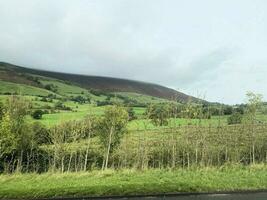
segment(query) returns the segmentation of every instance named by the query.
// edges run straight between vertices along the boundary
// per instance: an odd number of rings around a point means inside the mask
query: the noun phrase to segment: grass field
[[[0,94],[9,93],[15,94],[13,93],[25,95],[40,96],[46,96],[53,93],[49,91],[44,89],[31,86],[27,85],[19,84],[9,82],[1,81],[0,79]]]
[[[129,170],[113,171],[115,170],[72,173],[59,174],[61,173],[31,174],[0,175],[0,198],[4,199],[8,198],[17,199],[25,198],[66,197],[93,196],[116,195],[153,194],[181,192],[205,192],[243,190],[267,189],[267,167],[264,165],[255,165],[245,167],[241,166],[232,166],[217,168],[201,168],[166,170],[149,169],[144,171]]]

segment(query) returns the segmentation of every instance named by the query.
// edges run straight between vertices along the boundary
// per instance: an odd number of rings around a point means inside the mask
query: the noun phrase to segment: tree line
[[[128,131],[127,126],[134,111],[118,105],[107,106],[103,116],[88,115],[84,120],[64,122],[49,128],[38,122],[31,123],[26,119],[30,112],[30,103],[21,97],[12,95],[5,103],[0,105],[0,172],[10,173],[15,172],[36,172],[59,171],[63,172],[74,171],[85,171],[94,169],[121,168],[167,168],[199,166],[223,165],[227,163],[238,163],[247,164],[267,162],[267,124],[257,122],[257,115],[262,104],[262,97],[249,92],[248,99],[241,123],[230,125],[221,124],[204,126],[202,124],[182,126],[172,123],[171,119],[180,117],[181,113],[186,118],[208,118],[209,107],[187,103],[182,110],[175,104],[162,104],[152,105],[147,108],[146,115],[151,122],[158,126],[169,125],[164,129]]]

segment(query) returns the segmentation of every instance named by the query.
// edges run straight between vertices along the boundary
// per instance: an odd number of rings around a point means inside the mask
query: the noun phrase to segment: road
[[[127,197],[112,197],[94,198],[90,197],[78,198],[60,198],[60,200],[267,200],[267,191],[262,191],[260,192],[248,192],[234,193],[230,193],[222,194],[224,193],[216,194],[174,194],[163,196],[147,196],[145,197],[139,196],[133,197],[135,196]],[[59,200],[56,198],[54,198],[50,200]],[[47,199],[45,200],[49,200],[51,199]]]

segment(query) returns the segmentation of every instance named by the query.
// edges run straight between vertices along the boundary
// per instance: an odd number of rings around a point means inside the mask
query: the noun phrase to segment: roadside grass
[[[151,169],[140,171],[132,169],[116,171],[117,170],[98,171],[71,173],[20,174],[6,175],[0,175],[0,198],[5,199],[37,198],[56,197],[70,197],[93,196],[119,195],[152,194],[183,192],[209,192],[224,191],[247,190],[267,189],[267,165],[260,164],[245,167],[240,165],[232,166],[224,166],[219,168],[211,167],[183,169],[167,170]]]

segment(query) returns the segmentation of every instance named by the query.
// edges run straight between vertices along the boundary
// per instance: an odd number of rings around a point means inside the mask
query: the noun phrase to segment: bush
[[[0,101],[0,121],[2,119],[3,113],[3,105]]]
[[[97,106],[101,106],[112,105],[112,102],[110,101],[105,101],[107,100],[103,101],[97,101]]]
[[[131,121],[137,119],[137,116],[136,118],[135,113],[132,107],[128,107],[130,108],[127,108],[128,115],[129,117],[129,121]]]
[[[37,120],[41,119],[43,114],[44,114],[42,110],[36,110],[30,115],[34,118],[32,119],[37,119]]]
[[[71,97],[71,100],[80,104],[83,104],[87,102],[90,103],[90,98],[89,97],[87,98],[84,97],[79,95],[80,96]]]
[[[56,86],[52,84],[48,84],[44,86],[45,89],[53,92],[57,92],[57,86]]]
[[[229,106],[224,106],[223,109],[223,114],[226,115],[232,115],[233,113],[233,107]]]
[[[164,104],[155,104],[148,107],[146,113],[145,113],[150,120],[151,120],[154,125],[159,126],[164,126],[168,125],[168,118],[170,117],[169,115],[168,108],[169,107]]]
[[[236,112],[234,113],[230,116],[229,116],[227,120],[229,126],[230,125],[237,124],[241,124],[242,122],[242,115],[240,113]]]
[[[59,101],[55,104],[55,109],[62,110],[71,111],[71,108],[64,105],[63,102]]]
[[[33,135],[34,133],[33,137],[34,141],[39,145],[46,144],[51,144],[51,140],[50,136],[49,131],[45,126],[38,122],[36,122],[32,125]]]

